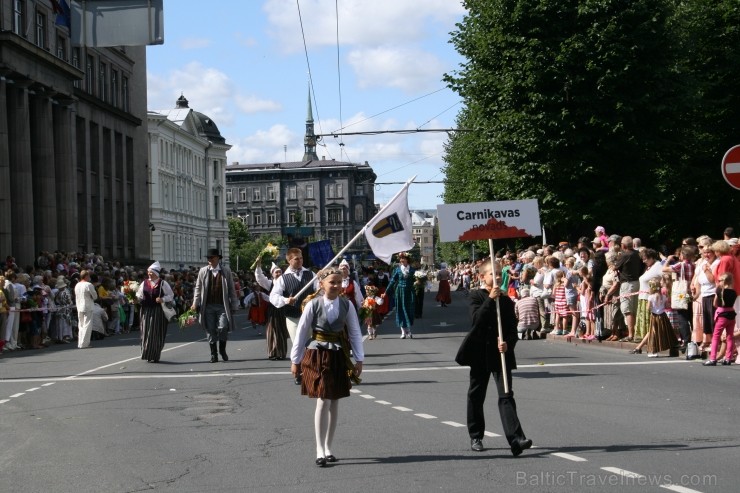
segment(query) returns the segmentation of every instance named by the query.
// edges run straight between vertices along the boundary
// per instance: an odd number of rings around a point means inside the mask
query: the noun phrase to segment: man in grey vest
[[[314,292],[314,274],[308,269],[303,267],[303,258],[302,251],[298,248],[292,248],[287,251],[286,258],[289,266],[280,277],[275,280],[270,294],[270,302],[277,308],[285,307],[286,324],[291,341],[295,344],[296,330],[301,314],[301,304],[305,297]],[[295,296],[310,282],[311,286],[298,297]],[[295,380],[296,385],[300,385],[300,374]]]
[[[225,351],[228,334],[234,327],[233,312],[237,310],[240,305],[233,278],[232,273],[228,267],[221,265],[222,255],[218,249],[209,249],[206,256],[209,264],[199,270],[195,286],[193,302],[191,309],[199,312],[199,322],[206,331],[211,353],[210,363],[218,362],[219,352],[224,362],[229,360]]]

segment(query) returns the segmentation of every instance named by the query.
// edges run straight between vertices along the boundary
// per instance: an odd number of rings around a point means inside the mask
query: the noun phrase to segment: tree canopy
[[[636,235],[659,242],[702,233],[718,236],[727,225],[738,227],[740,194],[721,178],[720,163],[726,149],[740,142],[739,96],[735,86],[740,74],[738,54],[740,17],[737,0],[637,0],[629,2],[614,0],[465,0],[467,14],[450,39],[465,61],[457,71],[445,75],[445,82],[463,98],[464,107],[457,116],[457,127],[473,130],[452,135],[445,147],[445,203],[538,198],[542,222],[550,238],[571,239],[591,234],[598,223],[611,232]]]

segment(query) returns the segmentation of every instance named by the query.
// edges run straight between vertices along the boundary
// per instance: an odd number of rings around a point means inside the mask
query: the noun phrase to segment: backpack
[[[698,345],[692,341],[687,343],[686,354],[686,360],[691,360],[698,359],[701,357]]]

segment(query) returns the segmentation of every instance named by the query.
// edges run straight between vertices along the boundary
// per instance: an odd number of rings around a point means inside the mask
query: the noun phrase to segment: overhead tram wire
[[[341,77],[340,62],[339,28],[338,0],[335,0],[336,31],[337,64],[338,84],[339,113],[340,124],[340,128],[343,128],[342,107]],[[341,155],[344,150],[344,146],[343,139],[340,138],[339,147],[340,145],[340,158],[341,160]],[[349,159],[348,155],[346,159]]]
[[[362,131],[364,132],[337,132],[325,134],[316,134],[317,137],[326,137],[331,136],[337,138],[342,136],[361,135],[370,135],[393,134],[406,134],[421,133],[442,132],[446,133],[457,132],[472,132],[476,130],[472,129],[458,129],[454,128],[444,129],[424,129],[418,128],[416,129],[394,130]]]
[[[296,0],[296,2],[301,30],[302,39],[303,43],[309,77],[309,81],[311,93],[313,96],[314,105],[313,105],[316,112],[316,118],[319,123],[319,128],[321,132],[321,121],[317,102],[315,93],[307,47],[304,28],[302,18],[299,0]],[[328,147],[324,145],[325,148],[331,157],[330,151]]]

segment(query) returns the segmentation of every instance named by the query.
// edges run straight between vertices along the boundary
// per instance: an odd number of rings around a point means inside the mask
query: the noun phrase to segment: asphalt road
[[[594,491],[728,492],[737,490],[740,438],[738,381],[740,374],[737,366],[709,368],[676,358],[649,359],[597,343],[577,344],[554,341],[520,341],[516,349],[519,367],[512,379],[522,425],[536,447],[513,459],[501,431],[493,385],[488,389],[486,451],[471,452],[465,422],[467,371],[452,360],[468,326],[466,298],[455,291],[451,307],[438,308],[428,292],[423,318],[416,322],[413,340],[401,340],[391,318],[380,327],[380,339],[365,342],[366,358],[362,384],[354,388],[351,398],[341,400],[334,450],[340,461],[324,469],[316,468],[313,428],[314,401],[301,396],[289,373],[289,363],[266,360],[265,339],[246,326],[244,312],[228,346],[230,362],[209,363],[209,350],[199,327],[182,330],[171,324],[161,364],[149,364],[139,358],[137,333],[94,341],[92,349],[80,350],[67,345],[0,356],[0,492],[137,492],[141,491],[222,492],[509,491],[583,492]]]

